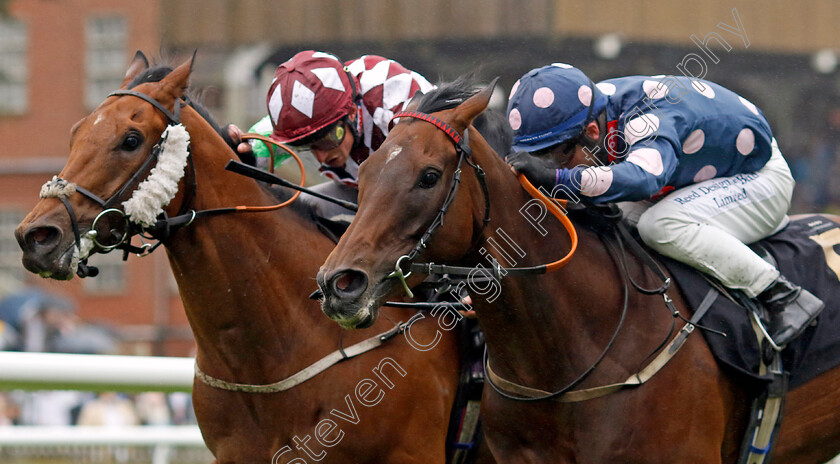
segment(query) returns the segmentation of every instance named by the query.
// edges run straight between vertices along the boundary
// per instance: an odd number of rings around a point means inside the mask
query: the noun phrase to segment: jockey
[[[395,61],[371,54],[343,63],[336,57],[327,53],[309,50],[299,53],[278,67],[267,96],[268,116],[256,124],[251,130],[268,134],[272,139],[303,151],[310,151],[320,164],[319,171],[332,181],[313,187],[320,193],[356,202],[358,166],[382,144],[388,132],[390,120],[418,91],[424,93],[435,87],[422,76],[407,69]],[[323,217],[348,220],[353,212],[303,193],[301,199]],[[258,159],[258,165],[268,164],[268,151],[263,149],[258,141],[253,150]],[[230,138],[239,142],[241,132],[236,126],[229,126]],[[250,143],[240,143],[236,149],[242,153],[252,150]]]
[[[507,157],[512,169],[555,195],[577,201],[582,197],[592,203],[619,202],[631,222],[637,222],[638,232],[645,243],[656,251],[715,277],[724,285],[761,301],[768,311],[767,332],[780,348],[802,333],[825,307],[817,297],[781,276],[779,271],[746,246],[784,228],[795,182],[762,112],[748,100],[710,81],[671,76],[633,76],[606,80],[595,85],[581,70],[560,62],[526,72],[513,86],[507,108],[509,122],[514,132],[514,153]]]

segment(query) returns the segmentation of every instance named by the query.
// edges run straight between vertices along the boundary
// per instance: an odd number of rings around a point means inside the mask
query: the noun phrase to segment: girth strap
[[[388,340],[405,331],[408,323],[400,322],[391,329],[346,348],[334,351],[313,364],[285,379],[271,384],[255,385],[235,383],[215,378],[203,372],[196,361],[195,368],[195,377],[204,383],[212,387],[229,391],[237,391],[251,393],[274,393],[288,390],[314,377],[328,368],[340,362],[377,348]]]
[[[549,398],[564,403],[578,402],[601,397],[614,393],[625,388],[644,384],[664,367],[682,347],[687,338],[693,331],[695,326],[711,307],[719,294],[715,288],[711,288],[690,320],[664,349],[646,366],[630,376],[623,382],[592,388],[570,391],[558,396]],[[485,365],[488,381],[493,386],[513,394],[519,395],[524,399],[536,399],[552,396],[551,392],[525,386],[512,382],[501,377],[493,371],[485,354]]]

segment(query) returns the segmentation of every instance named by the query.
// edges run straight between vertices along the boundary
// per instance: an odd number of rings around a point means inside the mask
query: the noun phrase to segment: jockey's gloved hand
[[[552,166],[544,159],[532,155],[524,151],[519,151],[508,155],[506,160],[516,173],[524,174],[527,179],[534,185],[551,191],[556,184],[558,170]]]
[[[221,129],[220,134],[229,146],[236,151],[242,161],[252,166],[256,166],[256,160],[254,151],[250,143],[242,139],[243,131],[237,126],[233,124],[228,124]]]
[[[523,174],[534,186],[543,188],[555,198],[575,199],[580,193],[581,168],[555,168],[547,160],[532,155],[523,151],[518,151],[507,156],[506,160],[515,172]]]

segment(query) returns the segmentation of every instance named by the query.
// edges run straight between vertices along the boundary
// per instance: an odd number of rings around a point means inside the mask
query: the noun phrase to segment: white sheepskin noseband
[[[157,164],[151,171],[149,176],[141,183],[130,198],[123,203],[124,209],[129,220],[144,227],[149,227],[155,224],[157,218],[177,193],[180,180],[184,175],[188,157],[190,137],[188,132],[182,124],[168,125],[161,137],[161,150]]]
[[[73,183],[57,177],[58,176],[53,176],[51,180],[47,182],[42,186],[39,194],[40,198],[65,198],[70,196],[76,192],[76,185]]]
[[[131,221],[147,228],[155,224],[156,219],[177,193],[180,180],[184,175],[189,153],[190,135],[182,124],[168,126],[162,135],[160,143],[161,147],[157,163],[148,176],[138,187],[130,198],[123,203],[126,215]],[[55,176],[41,187],[40,198],[66,198],[76,193],[76,184]],[[74,247],[70,265],[71,277],[75,274],[80,262],[87,258],[94,247],[94,242],[85,235],[81,236],[79,246]]]

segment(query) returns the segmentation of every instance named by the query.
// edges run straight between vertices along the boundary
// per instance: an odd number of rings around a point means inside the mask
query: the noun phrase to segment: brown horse
[[[319,461],[346,463],[444,463],[448,419],[459,379],[458,348],[453,331],[441,333],[436,355],[415,350],[402,336],[383,342],[381,347],[338,364],[289,390],[273,393],[230,391],[195,380],[193,393],[195,412],[207,445],[219,463],[305,463]],[[312,277],[335,244],[308,218],[292,207],[270,212],[201,215],[163,239],[197,345],[197,367],[216,380],[262,386],[289,377],[332,352],[391,329],[396,321],[407,321],[412,314],[400,309],[390,312],[387,320],[362,333],[346,332],[324,317],[308,295],[316,287]],[[59,177],[103,200],[116,197],[118,202],[103,201],[118,209],[148,173],[147,159],[172,118],[179,119],[189,134],[189,160],[184,177],[177,182],[177,193],[164,209],[170,218],[237,205],[273,205],[277,198],[253,180],[225,171],[225,164],[235,155],[209,122],[190,105],[180,107],[191,70],[191,60],[170,72],[150,67],[140,51],[129,67],[120,94],[111,96],[72,128],[70,156]],[[70,278],[80,258],[75,233],[86,237],[102,207],[89,195],[47,194],[15,231],[24,253],[23,262],[28,270],[58,279]],[[418,323],[416,338],[431,339],[439,332],[434,319]],[[97,228],[96,242],[108,246],[119,241],[108,228]],[[102,217],[115,224],[119,213],[109,213]],[[126,88],[141,94],[126,94]]]
[[[542,275],[495,278],[491,256],[503,265],[534,266],[564,256],[572,247],[572,238],[559,223],[540,218],[514,174],[470,124],[487,107],[492,87],[475,93],[470,86],[460,82],[425,95],[414,116],[400,118],[379,150],[360,167],[360,208],[354,221],[317,274],[324,296],[323,311],[346,326],[366,327],[376,321],[380,303],[404,289],[395,275],[436,263],[472,268],[485,279],[469,282],[475,311],[485,334],[490,365],[497,376],[515,383],[551,393],[568,387],[589,388],[620,382],[646,364],[646,359],[668,335],[672,322],[662,298],[622,289],[623,276],[604,242],[590,229],[580,228],[577,252],[564,268]],[[497,460],[506,463],[735,463],[746,425],[750,398],[746,387],[720,371],[702,336],[690,337],[674,358],[646,384],[582,402],[516,401],[485,387],[482,408],[486,437]],[[840,451],[840,371],[835,369],[788,393],[783,425],[775,448],[774,463],[823,463]],[[661,284],[639,259],[628,257],[629,275],[649,288]],[[471,151],[463,160],[483,169],[474,169],[459,162],[458,139],[467,139]],[[610,350],[604,351],[621,322],[623,307],[630,308]],[[669,294],[682,314],[689,314],[677,291]],[[597,366],[580,384],[573,383],[592,366]],[[409,287],[423,277],[412,275],[406,280]],[[443,222],[429,238],[428,233],[443,218]],[[486,191],[479,177],[486,172]]]

